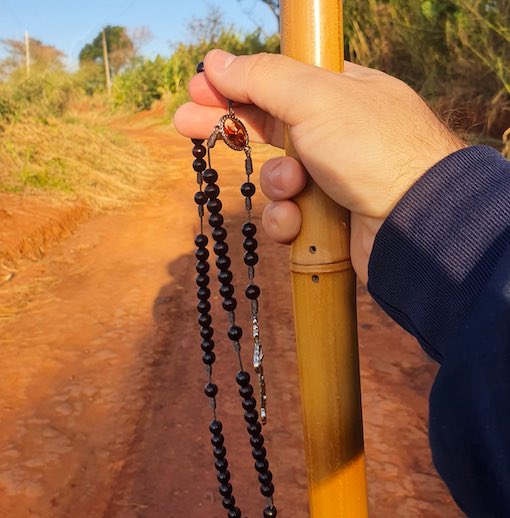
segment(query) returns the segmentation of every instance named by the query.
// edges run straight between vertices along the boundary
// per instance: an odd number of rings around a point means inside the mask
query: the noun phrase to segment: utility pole
[[[108,94],[111,95],[112,91],[112,85],[111,80],[109,60],[108,53],[105,30],[103,29],[102,33],[102,37],[103,53],[105,70],[106,84]]]
[[[25,53],[26,71],[26,75],[30,77],[30,41],[29,34],[27,30],[25,30]]]

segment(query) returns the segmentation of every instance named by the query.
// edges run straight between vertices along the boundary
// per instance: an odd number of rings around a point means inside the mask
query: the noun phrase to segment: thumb
[[[319,68],[299,62],[282,55],[264,53],[252,55],[235,56],[220,49],[216,49],[209,52],[204,59],[205,70],[207,78],[220,93],[227,98],[242,103],[255,105],[279,120],[289,125],[294,125],[302,121],[323,107],[319,105],[321,96],[316,86],[322,83],[317,75],[327,73]]]

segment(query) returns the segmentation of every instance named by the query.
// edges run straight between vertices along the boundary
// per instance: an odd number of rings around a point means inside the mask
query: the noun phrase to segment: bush
[[[159,56],[152,60],[140,60],[139,63],[116,78],[113,85],[113,99],[116,106],[133,106],[140,110],[149,109],[154,101],[160,99],[166,90],[165,81],[164,82],[166,62]]]
[[[21,73],[14,73],[3,86],[0,98],[0,119],[5,123],[10,123],[18,116],[34,116],[44,119],[50,116],[62,116],[75,96],[76,86],[71,76],[63,71],[34,74],[28,77]]]
[[[510,22],[510,1],[500,2],[493,0],[365,0],[360,2],[345,2],[345,38],[347,53],[352,61],[383,70],[402,79],[418,90],[442,111],[447,111],[451,122],[463,128],[499,138],[508,124],[510,113],[510,36],[508,29]]]
[[[0,130],[4,130],[5,126],[12,122],[16,114],[15,108],[14,104],[8,96],[0,92]]]

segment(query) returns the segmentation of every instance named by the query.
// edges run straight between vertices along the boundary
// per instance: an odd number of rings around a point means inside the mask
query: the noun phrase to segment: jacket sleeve
[[[368,288],[373,297],[394,320],[416,337],[425,351],[441,365],[430,396],[429,434],[434,463],[461,509],[470,517],[510,517],[510,164],[496,151],[486,146],[473,146],[454,153],[431,168],[400,201],[379,230],[370,259]]]

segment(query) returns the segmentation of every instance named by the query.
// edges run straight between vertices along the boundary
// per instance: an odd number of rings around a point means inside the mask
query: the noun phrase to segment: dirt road
[[[195,183],[189,168],[191,146],[166,127],[124,130],[132,138],[147,145],[162,164],[160,183],[129,208],[95,216],[78,226],[72,235],[49,249],[41,260],[20,263],[15,279],[0,286],[0,304],[21,293],[32,300],[13,317],[0,324],[0,517],[85,518],[108,517],[135,518],[224,517],[217,492],[207,428],[210,410],[202,391],[204,377],[196,325],[193,238],[197,224],[193,198]],[[363,396],[371,517],[462,517],[432,469],[426,435],[427,395],[435,370],[411,338],[397,329],[359,288],[359,312]],[[275,500],[284,518],[308,517],[302,443],[286,248],[270,244],[261,233],[258,278],[263,291],[261,299],[263,332],[266,346],[270,420],[266,434],[268,451],[277,489]],[[226,432],[235,496],[249,518],[260,516],[262,501],[257,491],[234,381],[234,357],[225,343],[216,368],[217,379],[223,379],[219,413],[228,427]],[[215,157],[222,174],[222,197],[232,237],[237,234],[243,216],[240,186],[242,162],[221,148]],[[230,241],[233,259],[241,256],[240,239]],[[243,286],[245,270],[240,266],[233,270]],[[257,220],[263,202],[258,195]],[[268,152],[259,153],[258,166]]]

